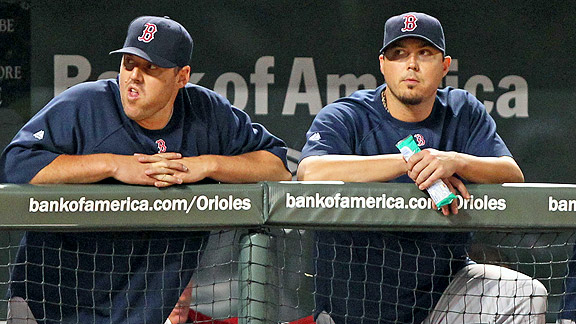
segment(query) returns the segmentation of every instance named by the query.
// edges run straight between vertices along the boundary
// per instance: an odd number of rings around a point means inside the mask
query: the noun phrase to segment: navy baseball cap
[[[423,39],[429,42],[438,49],[445,55],[445,39],[443,29],[438,19],[424,13],[410,12],[389,18],[385,23],[383,46],[380,52],[384,52],[387,47],[394,42],[400,39],[408,37],[414,37]]]
[[[126,39],[122,48],[111,52],[109,54],[117,53],[132,54],[140,57],[162,68],[182,67],[188,65],[191,58],[193,46],[193,41],[189,33],[182,25],[168,17],[143,16],[135,19],[130,23]]]

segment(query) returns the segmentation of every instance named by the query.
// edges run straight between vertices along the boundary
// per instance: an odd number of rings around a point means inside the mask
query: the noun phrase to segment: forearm
[[[113,158],[112,154],[93,154],[91,155],[60,155],[35,175],[29,183],[34,184],[75,183],[94,183],[112,176],[114,171],[113,166],[110,162]]]
[[[524,177],[521,170],[513,158],[507,156],[499,157],[479,157],[460,153],[462,164],[457,173],[458,175],[472,183],[505,183],[524,182]]]
[[[267,151],[262,150],[234,156],[212,155],[203,155],[196,157],[191,157],[183,158],[183,163],[187,166],[189,175],[184,174],[183,179],[184,183],[196,182],[195,176],[189,177],[194,173],[200,172],[204,176],[201,178],[209,178],[218,181],[228,183],[252,183],[262,181],[286,181],[291,179],[291,175],[280,158],[273,154]]]
[[[321,180],[338,180],[348,182],[380,182],[392,180],[406,173],[407,169],[406,163],[400,154],[387,154],[385,155],[366,156],[350,155],[335,155],[313,156],[308,157],[301,161],[298,168],[298,180],[308,181]]]

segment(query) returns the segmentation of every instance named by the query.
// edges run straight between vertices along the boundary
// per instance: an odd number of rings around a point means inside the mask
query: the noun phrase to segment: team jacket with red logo
[[[465,248],[471,237],[470,233],[428,232],[373,232],[317,231],[316,235],[315,264],[316,269],[315,284],[316,315],[324,310],[338,323],[362,323],[366,324],[387,323],[421,323],[436,303],[449,282],[450,277],[467,264]],[[323,108],[316,117],[307,133],[307,141],[303,149],[301,159],[311,156],[335,154],[344,155],[360,155],[399,154],[396,143],[412,134],[421,148],[432,148],[444,151],[455,151],[478,156],[511,156],[509,150],[496,132],[496,124],[479,101],[466,91],[450,88],[438,90],[436,100],[430,116],[421,122],[412,123],[399,121],[391,116],[383,106],[381,95],[385,84],[376,89],[358,91]],[[413,182],[406,174],[391,182]]]
[[[11,273],[9,297],[23,297],[28,303],[38,323],[163,323],[174,307],[182,291],[190,280],[207,239],[207,232],[187,232],[135,231],[137,232],[70,233],[25,232]],[[43,168],[61,154],[82,155],[100,153],[131,155],[135,153],[154,154],[160,152],[178,152],[185,156],[196,156],[205,154],[234,155],[265,149],[276,155],[286,164],[286,148],[283,141],[269,133],[263,126],[252,122],[247,114],[234,107],[224,98],[212,91],[189,83],[177,96],[173,115],[167,126],[160,130],[147,130],[142,128],[124,114],[120,99],[117,80],[111,79],[77,85],[57,96],[32,118],[19,132],[5,150],[0,160],[0,182],[27,183]]]

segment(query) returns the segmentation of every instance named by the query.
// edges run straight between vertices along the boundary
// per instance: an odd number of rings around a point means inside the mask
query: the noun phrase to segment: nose
[[[142,71],[139,69],[140,68],[135,66],[131,71],[129,75],[130,80],[135,81],[133,82],[138,82],[142,81]]]
[[[414,53],[410,55],[408,59],[408,69],[415,70],[413,71],[417,71],[419,70],[418,57],[417,53]]]

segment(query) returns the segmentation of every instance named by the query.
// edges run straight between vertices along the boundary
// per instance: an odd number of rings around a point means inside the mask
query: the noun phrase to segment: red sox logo
[[[166,144],[164,140],[163,139],[159,139],[155,142],[157,145],[158,149],[158,153],[165,153],[167,150]]]
[[[406,15],[403,17],[404,21],[404,28],[401,29],[402,32],[413,31],[415,30],[417,26],[416,21],[418,20],[416,16],[414,15]]]
[[[157,26],[154,24],[150,23],[146,23],[143,32],[142,36],[139,36],[137,40],[147,43],[154,39],[154,35],[157,31]]]
[[[423,135],[419,134],[416,134],[413,136],[416,142],[419,147],[423,146],[427,143],[426,142]]]

